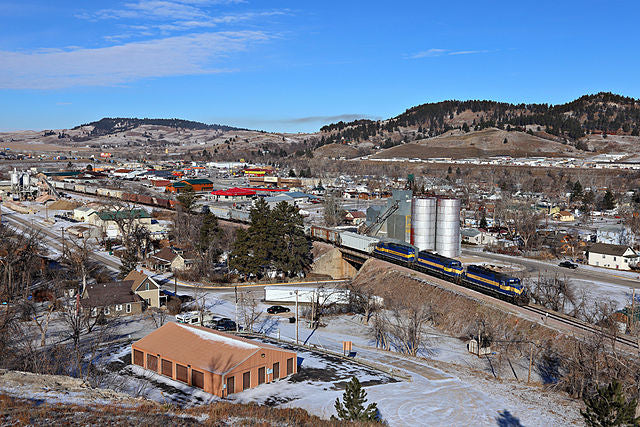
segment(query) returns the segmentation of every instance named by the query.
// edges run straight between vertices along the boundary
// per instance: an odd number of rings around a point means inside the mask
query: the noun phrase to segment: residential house
[[[616,269],[623,270],[631,270],[631,267],[636,267],[638,260],[638,254],[630,247],[626,245],[615,245],[603,243],[594,243],[588,250],[588,261],[589,265]]]
[[[182,255],[175,252],[170,247],[166,247],[147,257],[147,267],[155,271],[163,272],[181,270],[185,268],[185,260]]]
[[[73,212],[73,218],[78,221],[85,222],[88,220],[89,216],[95,212],[95,209],[91,207],[85,206],[82,206],[75,208]]]
[[[474,228],[461,229],[461,241],[466,244],[481,245],[495,244],[498,242],[498,238],[494,235],[487,232],[483,230]]]
[[[575,219],[574,215],[570,212],[565,210],[563,210],[553,214],[554,219],[558,220],[562,222],[571,222],[575,220]]]
[[[83,308],[91,310],[91,314],[95,316],[101,313],[107,316],[129,315],[140,314],[144,309],[144,300],[139,296],[134,293],[131,289],[133,282],[132,280],[107,283],[99,283],[87,285],[82,295],[81,304]]]
[[[144,300],[148,307],[159,308],[166,305],[167,300],[167,296],[161,293],[161,286],[151,277],[141,271],[133,270],[124,278],[124,281],[132,281],[131,289],[134,293]]]
[[[359,211],[350,211],[345,214],[345,221],[348,223],[356,226],[361,224],[365,222],[367,216],[365,212]]]
[[[615,224],[611,225],[605,225],[598,227],[596,241],[599,243],[604,243],[618,245],[632,244],[634,239],[631,230],[625,226],[620,224]]]
[[[88,216],[87,222],[100,228],[102,232],[111,238],[114,238],[121,234],[120,228],[118,224],[120,222],[127,222],[131,221],[132,223],[144,226],[148,229],[151,224],[151,216],[145,209],[139,208],[134,208],[136,209],[113,211],[106,211],[94,212]]]

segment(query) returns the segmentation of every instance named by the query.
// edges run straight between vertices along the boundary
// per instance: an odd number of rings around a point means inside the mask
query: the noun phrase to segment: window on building
[[[616,261],[616,257],[613,257],[613,261]]]
[[[132,309],[132,308],[131,304],[126,304],[126,313],[131,313]]]
[[[115,311],[122,311],[123,307],[121,304],[117,304],[115,307]]]
[[[105,315],[109,315],[110,313],[110,308],[108,307],[104,307],[103,312]]]
[[[246,390],[250,388],[250,372],[245,372],[243,375],[243,390]]]
[[[226,381],[227,395],[235,393],[235,378],[234,376],[230,376],[226,378]]]

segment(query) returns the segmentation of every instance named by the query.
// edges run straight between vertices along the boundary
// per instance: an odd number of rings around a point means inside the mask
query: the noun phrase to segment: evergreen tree
[[[292,169],[290,169],[288,175],[290,177],[296,177],[296,174],[294,170]]]
[[[483,212],[483,214],[479,224],[479,228],[481,228],[486,229],[488,226],[486,218],[484,214]]]
[[[615,208],[616,204],[615,202],[615,198],[611,192],[610,190],[607,190],[602,201],[602,209],[606,210],[610,210]]]
[[[346,421],[380,421],[378,414],[377,403],[371,403],[365,407],[366,401],[366,391],[362,388],[360,383],[356,377],[352,377],[351,381],[346,385],[346,389],[343,395],[343,403],[337,398],[334,405],[340,419]]]
[[[468,133],[470,130],[469,125],[465,122],[462,127],[462,130],[466,133]]]
[[[204,252],[213,244],[215,240],[220,238],[222,234],[222,230],[219,225],[217,217],[210,212],[207,212],[204,216],[200,229],[198,245],[198,249],[202,252]]]
[[[576,181],[573,186],[571,193],[571,200],[578,200],[582,198],[583,194],[583,190],[582,186],[579,181]]]
[[[622,390],[621,384],[615,380],[607,386],[600,387],[594,395],[584,398],[584,402],[586,406],[585,410],[581,412],[587,426],[594,427],[607,427],[611,426],[636,425],[640,422],[640,418],[635,418],[635,412],[637,403],[636,399],[626,400]]]
[[[196,195],[194,190],[192,186],[187,185],[179,194],[176,198],[178,202],[182,205],[182,207],[186,213],[192,213],[192,210],[195,204],[196,199]]]
[[[311,242],[304,232],[302,216],[298,213],[298,208],[282,201],[272,210],[273,232],[276,238],[276,244],[273,249],[273,261],[276,268],[290,276],[305,271],[312,261],[311,256]]]

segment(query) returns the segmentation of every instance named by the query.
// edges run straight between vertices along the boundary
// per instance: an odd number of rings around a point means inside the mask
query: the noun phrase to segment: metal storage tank
[[[437,202],[436,233],[436,252],[441,255],[448,257],[456,257],[460,255],[460,200],[453,198],[439,198]]]
[[[23,173],[21,178],[22,184],[22,186],[26,188],[30,186],[30,177],[28,173]]]
[[[20,179],[19,172],[18,172],[14,169],[11,173],[10,171],[11,185],[14,186],[18,186],[20,183]]]
[[[437,199],[432,197],[414,197],[412,201],[411,222],[411,243],[420,250],[428,250],[433,251],[436,247],[436,217]]]

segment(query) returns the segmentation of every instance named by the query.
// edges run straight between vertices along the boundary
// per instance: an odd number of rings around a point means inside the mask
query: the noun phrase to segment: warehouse
[[[271,382],[297,372],[297,357],[295,352],[286,350],[270,345],[197,326],[180,324],[172,322],[164,325],[140,340],[132,344],[132,363],[139,366],[221,397]]]

